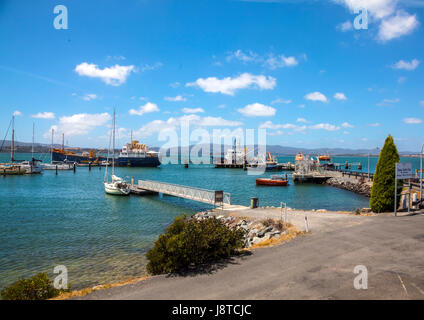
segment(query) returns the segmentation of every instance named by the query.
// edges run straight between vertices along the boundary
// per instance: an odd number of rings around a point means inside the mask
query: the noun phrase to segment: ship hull
[[[53,152],[52,155],[52,161],[55,162],[75,162],[80,164],[96,162],[100,162],[108,159],[105,157],[100,157],[102,156],[91,158],[87,156],[77,155],[76,154],[72,155],[67,155],[57,152]]]
[[[115,159],[115,166],[128,167],[158,167],[161,163],[158,157],[146,157],[142,158],[136,157],[119,157]],[[86,156],[78,155],[65,155],[58,152],[52,152],[52,158],[53,162],[75,162],[79,164],[86,164],[96,162],[106,161],[107,159],[106,157],[99,157],[91,158]],[[109,159],[110,163],[113,159]]]
[[[119,157],[115,160],[115,164],[116,166],[125,167],[156,167],[160,165],[161,163],[158,157],[146,157],[142,158],[136,157]]]

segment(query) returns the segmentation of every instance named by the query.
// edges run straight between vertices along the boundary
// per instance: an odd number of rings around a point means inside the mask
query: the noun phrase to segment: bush
[[[390,211],[394,210],[395,179],[395,165],[400,159],[397,149],[392,136],[390,134],[386,139],[383,147],[380,153],[375,172],[371,192],[370,207],[372,211],[377,213]],[[398,186],[400,192],[402,186],[401,180],[399,181]]]
[[[164,234],[159,236],[153,247],[146,255],[148,260],[147,271],[152,274],[158,274],[169,273],[183,270],[191,266],[199,265],[228,257],[238,249],[243,247],[244,239],[244,231],[239,229],[232,229],[228,227],[221,221],[215,218],[215,217],[203,220],[188,219],[186,216],[176,218],[172,224],[166,229]]]
[[[40,273],[29,279],[21,279],[12,284],[11,286],[7,287],[1,291],[1,295],[2,299],[7,300],[43,300],[55,297],[59,295],[63,290],[59,290],[54,288],[52,282],[49,277],[46,273]]]

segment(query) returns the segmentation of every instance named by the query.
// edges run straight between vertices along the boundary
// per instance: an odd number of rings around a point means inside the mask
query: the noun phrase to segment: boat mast
[[[114,108],[113,119],[113,150],[112,171],[112,175],[114,175],[115,158],[115,124],[116,120],[115,117],[116,117],[115,113],[115,109]]]
[[[52,162],[53,160],[53,153],[54,137],[54,130],[52,127],[52,133],[51,148],[51,164],[54,162]]]
[[[32,158],[34,158],[34,130],[35,124],[33,121],[33,125],[32,138],[32,147],[31,152],[32,154]]]
[[[64,133],[62,133],[62,150],[64,153]]]
[[[11,150],[11,162],[14,162],[14,120],[15,116],[13,114],[12,119],[12,133]]]

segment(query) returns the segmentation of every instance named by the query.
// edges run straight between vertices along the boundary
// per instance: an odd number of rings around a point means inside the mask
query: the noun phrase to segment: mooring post
[[[91,171],[91,162],[89,162],[89,171]]]
[[[306,214],[305,216],[305,231],[308,233],[309,232],[308,221]]]
[[[58,165],[56,165],[55,169],[55,173],[57,176],[58,172]]]
[[[73,167],[73,171],[75,174],[76,170],[76,164],[74,161]]]

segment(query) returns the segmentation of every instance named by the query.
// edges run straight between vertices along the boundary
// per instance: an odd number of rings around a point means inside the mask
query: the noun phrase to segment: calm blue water
[[[143,275],[146,261],[144,255],[162,231],[175,217],[184,213],[189,215],[211,207],[207,205],[168,196],[118,197],[105,195],[103,185],[104,169],[79,167],[75,174],[71,171],[60,171],[56,176],[54,171],[44,171],[42,175],[0,177],[0,288],[22,277],[31,276],[38,272],[46,272],[53,276],[53,268],[57,265],[65,265],[69,272],[69,280],[74,288],[119,281]],[[248,205],[252,196],[259,197],[261,205],[278,206],[281,201],[287,202],[290,207],[303,209],[322,208],[336,210],[361,208],[369,205],[368,199],[350,192],[327,186],[313,185],[291,185],[285,188],[255,187],[255,176],[249,176],[241,169],[215,169],[208,165],[190,166],[189,170],[180,165],[164,165],[159,168],[117,168],[117,174],[122,177],[140,179],[150,179],[210,189],[221,189],[232,194],[232,204]],[[367,158],[346,158],[340,157],[333,160],[340,163],[362,161],[363,171],[367,171]],[[280,162],[294,161],[294,157],[279,157]],[[8,161],[9,154],[0,154],[0,162]],[[419,159],[405,159],[414,163],[415,168],[419,168]],[[373,173],[377,158],[371,158],[371,168]],[[29,159],[30,154],[23,154],[16,158]],[[38,155],[48,161],[48,155]]]

